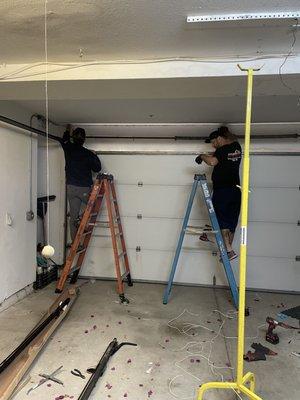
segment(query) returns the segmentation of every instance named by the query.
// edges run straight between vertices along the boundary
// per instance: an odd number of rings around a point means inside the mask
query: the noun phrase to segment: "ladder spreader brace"
[[[212,231],[206,230],[203,232],[212,233],[215,235],[216,240],[220,253],[225,272],[230,288],[235,307],[238,308],[238,290],[235,278],[228,256],[214,208],[211,197],[205,174],[196,174],[194,177],[194,181],[190,195],[180,234],[175,254],[173,261],[168,283],[164,293],[163,303],[167,304],[169,299],[176,270],[185,234],[196,234],[196,229],[188,226],[188,223],[196,192],[199,185],[200,185],[202,190],[211,223]],[[202,232],[198,231],[197,234],[201,234]]]
[[[128,255],[126,249],[125,241],[121,221],[114,182],[113,175],[105,174],[98,174],[95,182],[91,190],[88,202],[80,222],[75,239],[72,244],[63,269],[55,291],[57,293],[61,293],[68,277],[71,274],[70,284],[76,283],[81,267],[84,261],[88,246],[94,230],[95,226],[100,225],[101,227],[101,222],[97,220],[103,201],[105,198],[108,215],[108,219],[102,227],[110,229],[114,256],[117,281],[117,289],[121,303],[129,303],[128,299],[124,296],[124,286],[123,282],[125,277],[129,286],[133,286],[131,278]],[[125,272],[121,274],[121,261],[124,261]],[[77,262],[73,265],[76,257],[78,257]]]

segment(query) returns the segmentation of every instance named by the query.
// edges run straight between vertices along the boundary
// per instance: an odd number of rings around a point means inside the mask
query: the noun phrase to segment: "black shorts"
[[[241,192],[239,188],[235,187],[227,187],[225,188],[215,188],[213,191],[212,200],[220,228],[221,229],[228,229],[232,232],[235,232],[238,222],[240,212],[241,202]]]

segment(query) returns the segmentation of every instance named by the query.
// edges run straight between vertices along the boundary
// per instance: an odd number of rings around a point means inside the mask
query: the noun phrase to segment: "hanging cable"
[[[288,59],[291,57],[294,50],[297,39],[296,32],[297,32],[297,28],[299,21],[297,17],[296,20],[296,28],[292,27],[292,31],[293,39],[291,44],[290,49],[279,68],[279,77],[282,84],[285,87],[291,91],[298,95],[298,100],[297,104],[299,107],[300,103],[300,97],[297,91],[292,87],[287,84],[284,79],[282,74],[282,70]]]
[[[50,194],[49,181],[49,125],[49,114],[48,91],[48,49],[47,26],[47,0],[45,0],[45,8],[44,19],[45,27],[44,25],[45,53],[45,98],[46,118],[45,125],[46,131],[46,191],[47,197],[48,199]],[[50,229],[50,207],[48,207],[47,220],[47,245],[49,245]]]
[[[44,39],[45,61],[45,104],[46,114],[45,118],[46,138],[46,190],[47,198],[49,201],[50,193],[50,184],[49,161],[49,111],[48,88],[48,46],[47,23],[47,4],[48,0],[45,0],[44,7],[45,5],[44,20]],[[47,234],[46,241],[47,245],[43,249],[42,253],[44,257],[49,258],[54,255],[54,248],[49,244],[50,236],[50,207],[48,207],[47,214]]]

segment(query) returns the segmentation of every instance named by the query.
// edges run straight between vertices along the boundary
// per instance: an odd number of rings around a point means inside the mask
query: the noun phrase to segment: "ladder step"
[[[119,254],[118,257],[120,258],[126,255],[127,253],[128,252],[123,252]]]
[[[126,278],[129,274],[131,272],[127,271],[121,276],[122,279]]]
[[[192,229],[186,228],[185,231],[186,234],[193,235],[197,235],[205,233],[208,234],[215,234],[219,232],[220,231],[206,230]]]
[[[97,216],[99,214],[97,213],[91,213],[90,216],[91,217]]]
[[[86,248],[82,248],[84,249],[77,250],[76,253],[77,254],[78,254],[82,253],[86,251]]]
[[[188,225],[187,228],[196,229],[198,229],[203,230],[207,232],[212,231],[212,227],[208,226],[209,225],[201,226],[194,226]]]
[[[86,236],[92,233],[94,231],[91,229],[87,231],[82,234],[82,236]]]

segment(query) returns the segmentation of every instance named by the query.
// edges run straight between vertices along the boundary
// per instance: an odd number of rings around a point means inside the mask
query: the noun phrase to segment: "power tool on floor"
[[[298,328],[282,322],[280,322],[276,320],[271,317],[267,317],[266,320],[266,321],[268,324],[268,328],[266,334],[266,341],[275,345],[279,343],[279,336],[275,333],[273,332],[277,326],[284,327],[282,328],[289,329],[300,329]]]

